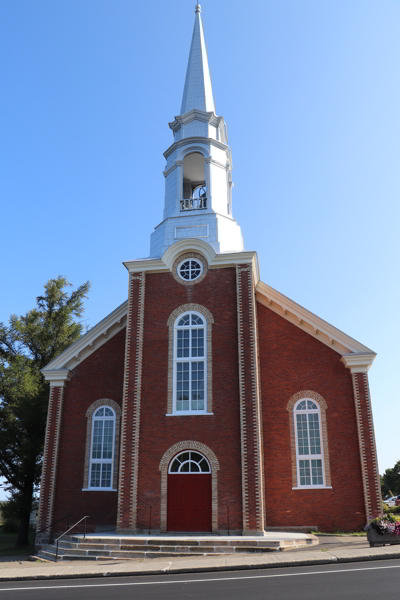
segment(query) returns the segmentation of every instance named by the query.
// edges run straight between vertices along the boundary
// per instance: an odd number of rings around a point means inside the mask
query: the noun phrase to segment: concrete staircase
[[[144,536],[125,537],[115,535],[111,536],[97,536],[87,535],[86,537],[74,535],[64,537],[59,543],[58,560],[84,560],[158,558],[217,555],[240,553],[262,553],[274,551],[283,551],[311,545],[318,544],[318,538],[312,535],[300,534],[280,534],[276,533],[265,537],[256,537],[248,538],[236,536],[178,537]],[[56,556],[56,546],[51,544],[41,546],[37,556],[45,559],[54,561]]]

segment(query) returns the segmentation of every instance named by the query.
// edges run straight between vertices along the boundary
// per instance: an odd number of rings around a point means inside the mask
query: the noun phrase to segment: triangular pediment
[[[46,379],[56,379],[57,371],[67,370],[71,370],[79,364],[126,326],[128,306],[128,301],[126,301],[80,338],[59,356],[47,365],[42,371]]]
[[[256,288],[256,293],[257,301],[272,310],[280,316],[293,324],[331,348],[343,356],[349,355],[354,353],[358,355],[363,354],[375,357],[375,353],[370,349],[311,312],[306,309],[263,282],[259,281]]]

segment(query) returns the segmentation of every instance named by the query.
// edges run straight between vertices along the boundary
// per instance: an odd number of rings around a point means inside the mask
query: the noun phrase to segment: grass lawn
[[[3,531],[3,527],[0,527],[0,557],[7,556],[29,556],[32,552],[32,546],[33,540],[34,530],[30,529],[29,538],[31,545],[22,547],[15,547],[15,543],[17,538],[17,533],[6,533]]]

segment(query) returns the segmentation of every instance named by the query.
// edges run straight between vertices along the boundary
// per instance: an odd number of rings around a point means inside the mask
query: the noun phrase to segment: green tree
[[[400,495],[400,459],[395,464],[393,468],[386,469],[384,473],[381,477],[381,484],[382,496],[385,497],[388,495]]]
[[[8,327],[0,322],[0,475],[6,479],[6,488],[10,494],[10,502],[7,503],[6,516],[20,520],[16,546],[28,545],[29,518],[32,506],[32,498],[40,483],[41,469],[49,392],[49,385],[44,379],[40,370],[79,338],[83,330],[83,324],[76,320],[82,318],[84,310],[84,301],[90,288],[89,281],[68,294],[67,288],[71,285],[66,278],[60,276],[47,282],[44,288],[44,294],[36,298],[36,307],[29,311],[23,316],[11,315]]]

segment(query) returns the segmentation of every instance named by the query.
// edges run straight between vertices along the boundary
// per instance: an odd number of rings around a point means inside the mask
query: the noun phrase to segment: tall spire
[[[215,112],[211,81],[201,16],[201,7],[198,3],[195,8],[195,21],[190,51],[180,114],[182,115],[194,109],[200,110],[206,112]]]

